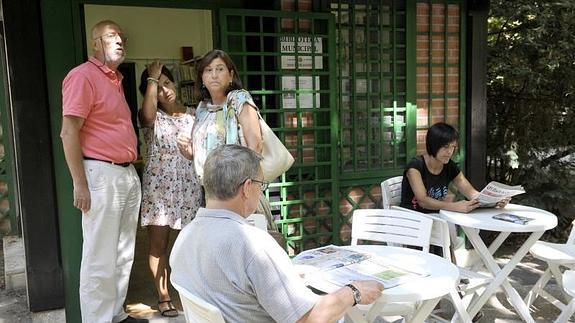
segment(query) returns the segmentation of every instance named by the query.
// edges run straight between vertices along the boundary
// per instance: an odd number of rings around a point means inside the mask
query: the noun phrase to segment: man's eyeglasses
[[[124,43],[125,43],[127,42],[127,38],[124,34],[120,33],[112,32],[114,33],[107,33],[93,39],[102,39],[109,42],[117,40],[119,38]]]
[[[261,187],[260,186],[261,191],[265,191],[268,188],[269,184],[268,182],[261,181],[254,179],[250,179],[254,182],[259,183]]]

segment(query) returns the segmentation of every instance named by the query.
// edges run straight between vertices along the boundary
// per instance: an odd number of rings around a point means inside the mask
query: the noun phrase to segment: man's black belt
[[[115,165],[123,167],[127,167],[131,165],[131,162],[118,163],[106,160],[97,159],[97,158],[88,157],[84,156],[84,160],[90,160],[99,161],[112,164]]]

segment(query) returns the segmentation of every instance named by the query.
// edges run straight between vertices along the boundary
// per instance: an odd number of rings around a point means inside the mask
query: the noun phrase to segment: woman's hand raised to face
[[[145,84],[145,90],[144,99],[142,103],[142,107],[139,112],[139,116],[142,127],[151,127],[155,122],[158,105],[159,79],[160,78],[163,64],[157,59],[147,66],[146,70],[148,75],[146,81],[141,84]],[[143,72],[141,76],[146,76]]]
[[[147,68],[149,77],[156,78],[154,79],[159,80],[163,66],[159,59],[155,59]]]

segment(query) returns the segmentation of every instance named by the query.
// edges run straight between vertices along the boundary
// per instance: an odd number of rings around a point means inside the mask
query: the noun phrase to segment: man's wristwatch
[[[348,287],[352,290],[354,301],[353,307],[361,302],[361,294],[359,290],[353,285],[351,284],[344,285]]]

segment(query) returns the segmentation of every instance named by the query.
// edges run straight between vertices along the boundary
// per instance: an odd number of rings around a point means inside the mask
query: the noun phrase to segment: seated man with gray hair
[[[207,201],[206,207],[199,210],[194,220],[181,231],[173,247],[170,258],[172,281],[220,309],[226,322],[333,322],[342,317],[346,311],[357,303],[370,304],[382,294],[383,285],[375,281],[357,281],[330,294],[319,296],[310,291],[299,276],[286,253],[267,232],[250,225],[245,219],[256,210],[261,192],[266,186],[260,166],[261,156],[248,148],[237,145],[224,145],[216,148],[209,154],[205,162],[203,182]]]

